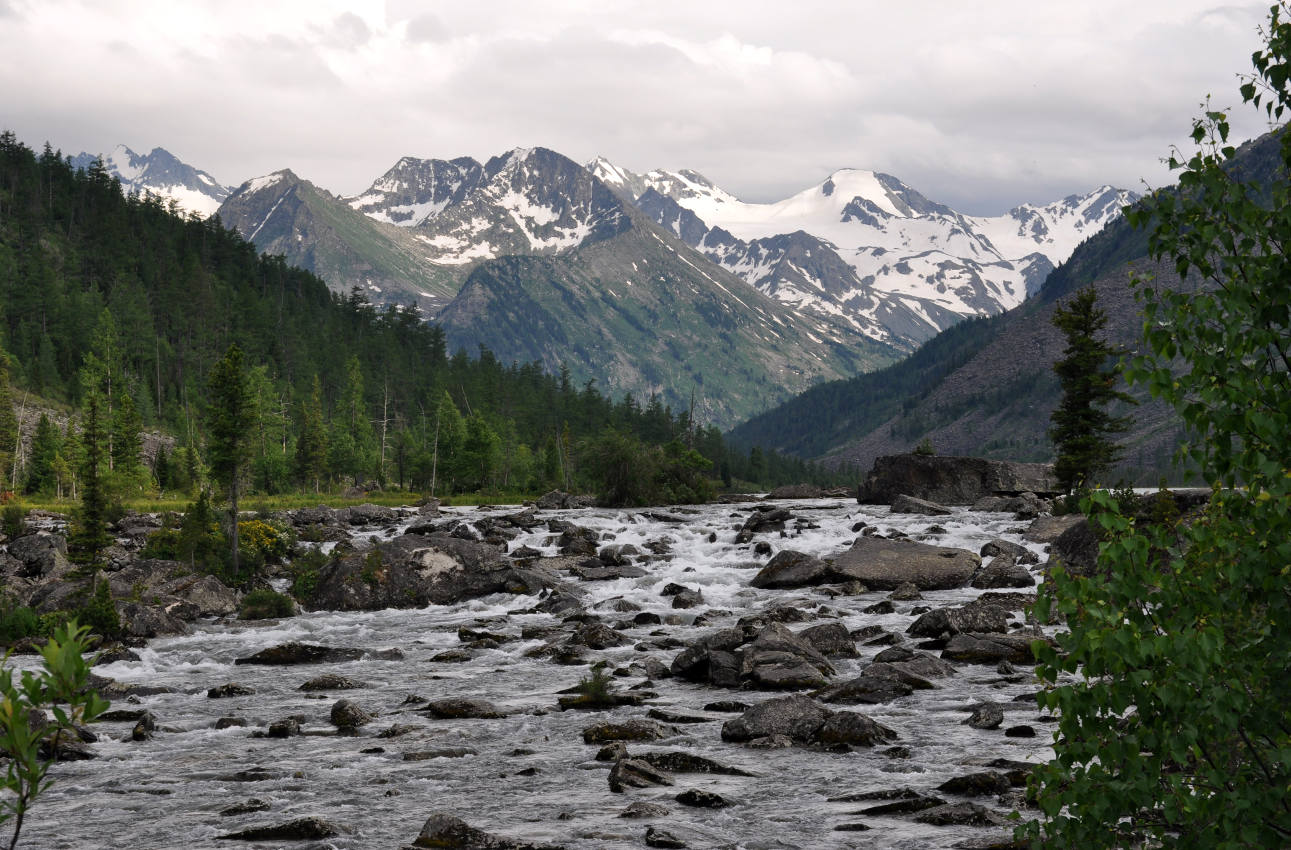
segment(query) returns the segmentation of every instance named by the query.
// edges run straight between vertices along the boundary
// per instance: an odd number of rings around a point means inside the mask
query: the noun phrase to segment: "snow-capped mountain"
[[[102,158],[106,171],[120,180],[124,191],[155,195],[166,200],[174,200],[182,210],[205,217],[215,212],[230,193],[230,189],[220,184],[209,174],[183,162],[159,146],[143,157],[124,145],[119,145]],[[72,159],[74,167],[88,169],[97,157],[93,154],[82,153]]]
[[[540,148],[518,148],[481,164],[470,158],[438,160],[402,159],[360,196],[347,199],[351,207],[375,219],[411,228],[423,246],[425,261],[438,266],[460,266],[505,255],[558,252],[573,248],[588,240],[612,236],[627,224],[623,201],[579,165],[552,150]]]
[[[704,254],[760,290],[800,309],[844,319],[865,335],[900,345],[916,344],[966,316],[994,314],[1015,306],[1036,290],[1055,265],[1065,260],[1079,243],[1099,230],[1137,196],[1108,186],[1042,206],[1023,205],[997,217],[966,216],[930,200],[891,175],[852,169],[837,171],[821,183],[777,203],[745,203],[693,171],[653,171],[640,176],[600,158],[586,168]]]

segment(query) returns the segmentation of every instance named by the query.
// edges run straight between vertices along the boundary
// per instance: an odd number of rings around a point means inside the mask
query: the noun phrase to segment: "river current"
[[[130,722],[97,723],[96,760],[59,764],[24,828],[22,846],[33,848],[184,848],[194,850],[237,847],[396,848],[412,843],[429,814],[444,810],[496,835],[575,848],[638,848],[648,825],[667,830],[693,848],[934,848],[1006,834],[1006,829],[922,825],[905,816],[857,815],[862,804],[827,801],[843,794],[906,787],[924,792],[1000,758],[1036,763],[1049,759],[1052,725],[1025,696],[1038,688],[1031,674],[1005,677],[992,666],[960,665],[958,674],[889,704],[829,707],[861,712],[896,730],[909,757],[892,759],[883,746],[841,754],[798,748],[759,750],[721,741],[721,724],[737,715],[703,711],[716,699],[755,704],[782,692],[728,691],[666,678],[649,686],[658,696],[643,706],[591,712],[558,710],[558,694],[587,675],[588,669],[524,655],[543,641],[515,639],[456,663],[431,659],[461,646],[459,626],[519,636],[523,628],[558,624],[551,615],[518,613],[535,606],[537,597],[496,595],[457,605],[360,613],[318,612],[271,622],[200,622],[186,635],[154,640],[138,652],[140,659],[97,667],[94,672],[127,683],[166,686],[174,691],[117,701],[112,707],[149,709],[160,727],[151,741],[130,742]],[[904,635],[914,606],[940,607],[974,599],[977,589],[924,592],[922,601],[896,603],[891,615],[862,612],[889,594],[834,595],[825,589],[759,590],[748,583],[767,559],[733,541],[749,506],[711,505],[653,513],[594,509],[541,512],[596,530],[619,544],[669,540],[673,557],[644,564],[645,577],[578,583],[588,608],[633,638],[632,644],[586,654],[620,669],[651,655],[667,666],[679,650],[634,647],[670,637],[687,642],[771,605],[792,605],[820,615],[810,623],[840,622],[852,630],[874,625]],[[990,539],[1001,538],[1044,552],[1021,536],[1027,525],[1011,515],[958,510],[948,518],[889,514],[888,509],[828,499],[784,503],[806,527],[757,536],[774,547],[828,557],[849,548],[858,522],[976,553]],[[678,726],[679,735],[630,750],[683,750],[743,769],[753,777],[676,774],[675,786],[609,792],[607,762],[598,762],[580,732],[597,721],[643,717],[650,707],[712,719]],[[235,666],[234,660],[288,640],[372,650],[399,648],[404,658],[289,667]],[[348,831],[326,840],[245,843],[220,839],[229,832],[313,815]],[[433,720],[405,702],[410,695],[426,698],[483,697],[512,713],[502,719]],[[327,717],[333,703],[344,696],[380,716],[352,737],[337,736]],[[963,725],[970,706],[986,699],[1006,706],[1005,727],[987,731]],[[336,673],[366,683],[362,689],[316,695],[298,689],[320,673]],[[690,787],[716,792],[734,804],[724,809],[687,808],[673,798]],[[702,591],[703,605],[678,612],[660,591],[671,582]],[[306,734],[284,739],[255,738],[250,733],[294,714]],[[858,644],[860,659],[832,659],[840,682],[852,677],[884,647]],[[630,802],[645,800],[665,805],[671,813],[642,821],[618,817]],[[661,616],[664,625],[622,626],[633,616],[611,610],[618,599]],[[511,544],[557,554],[544,527],[523,534]],[[206,690],[233,681],[254,689],[254,695],[212,700]],[[445,508],[469,519],[515,512],[515,506],[495,509]],[[223,816],[221,811],[254,798],[268,806],[263,811]],[[1036,727],[1035,738],[1007,738],[1002,728],[1021,723]],[[418,730],[395,738],[377,737],[394,723],[415,725]],[[220,717],[245,717],[247,727],[214,728]],[[444,756],[408,762],[403,754],[439,750]],[[836,827],[860,822],[868,832],[837,832]],[[623,690],[643,681],[631,676],[614,679]],[[975,800],[1005,814],[990,798]]]

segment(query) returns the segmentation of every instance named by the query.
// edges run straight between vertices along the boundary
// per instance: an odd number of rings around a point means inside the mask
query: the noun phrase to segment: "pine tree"
[[[1091,486],[1097,475],[1111,467],[1119,457],[1120,449],[1112,437],[1128,429],[1130,418],[1110,415],[1103,407],[1115,401],[1133,404],[1135,400],[1116,388],[1120,377],[1120,367],[1111,360],[1122,352],[1098,336],[1107,323],[1106,313],[1096,306],[1096,293],[1092,287],[1086,287],[1075,294],[1068,304],[1055,310],[1052,322],[1066,336],[1067,346],[1062,357],[1053,367],[1061,382],[1063,397],[1051,417],[1053,428],[1049,431],[1057,452],[1055,471],[1061,485],[1069,492]]]
[[[25,488],[26,493],[52,493],[58,488],[54,466],[61,448],[61,436],[46,414],[42,413],[32,440],[31,455],[28,463]]]
[[[4,490],[14,472],[19,435],[18,423],[14,410],[9,378],[9,360],[4,351],[0,348],[0,490]]]
[[[224,357],[214,365],[208,378],[209,404],[207,418],[208,440],[208,459],[213,477],[224,489],[230,504],[230,537],[232,576],[239,576],[238,504],[242,477],[252,456],[253,444],[253,411],[254,401],[250,395],[242,350],[235,344],[230,346]]]
[[[120,493],[129,493],[136,497],[147,485],[148,474],[142,459],[141,431],[142,423],[132,395],[123,390],[118,393],[117,403],[111,419],[111,465],[114,483]]]
[[[113,541],[107,530],[109,505],[106,481],[106,430],[102,424],[101,401],[98,393],[92,392],[87,396],[83,432],[81,436],[83,455],[80,478],[81,506],[74,519],[68,542],[69,557],[92,572],[100,566],[102,550],[111,545]]]
[[[301,422],[296,444],[295,469],[297,477],[305,487],[312,483],[314,492],[318,493],[321,488],[321,480],[325,470],[327,458],[327,437],[323,423],[321,393],[321,382],[315,374],[311,393],[302,406]]]

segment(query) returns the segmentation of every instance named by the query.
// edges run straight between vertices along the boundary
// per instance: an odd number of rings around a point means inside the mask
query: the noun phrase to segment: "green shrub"
[[[912,451],[912,454],[922,456],[936,456],[936,451],[929,437],[924,437],[915,447]]]
[[[11,539],[18,537],[25,531],[26,508],[19,504],[12,503],[4,506],[3,511],[0,515],[0,530]]]
[[[290,590],[290,595],[297,600],[303,602],[313,595],[318,583],[320,570],[328,563],[329,557],[316,548],[310,548],[302,553],[291,563],[289,567],[293,580]]]
[[[269,619],[293,616],[295,610],[294,603],[290,597],[272,590],[262,588],[250,592],[245,595],[240,606],[239,618],[246,620]]]
[[[10,607],[6,606],[0,613],[0,643],[10,644],[28,637],[42,636],[47,633],[47,626],[33,609],[25,606],[18,606]]]
[[[76,612],[76,619],[89,628],[91,632],[105,639],[114,639],[120,637],[123,631],[117,611],[111,597],[109,583],[104,580],[96,583],[92,597]]]

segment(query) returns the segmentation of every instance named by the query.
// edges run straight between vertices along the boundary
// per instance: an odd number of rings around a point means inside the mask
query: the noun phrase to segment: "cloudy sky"
[[[600,154],[632,170],[693,168],[746,200],[773,200],[814,184],[836,168],[857,167],[892,173],[930,197],[970,213],[998,213],[1022,201],[1042,202],[1107,183],[1135,189],[1167,182],[1160,158],[1187,139],[1191,119],[1208,93],[1216,107],[1238,107],[1236,74],[1247,71],[1271,0],[1219,4],[1205,0],[1087,0],[1053,3],[1036,0],[835,0],[831,2],[554,0],[326,2],[0,0],[0,125],[34,148],[48,141],[65,153],[106,152],[120,142],[142,153],[158,145],[229,184],[285,167],[340,195],[357,194],[402,156],[485,158],[513,147],[545,145],[584,162]],[[1234,131],[1247,138],[1265,129],[1253,110],[1239,110]]]

